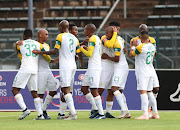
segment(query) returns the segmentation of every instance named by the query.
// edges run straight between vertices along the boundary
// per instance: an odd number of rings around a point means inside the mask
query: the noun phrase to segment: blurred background
[[[20,65],[20,61],[15,51],[16,41],[21,40],[23,33],[24,29],[29,28],[34,30],[34,40],[37,40],[37,36],[36,33],[38,29],[43,28],[47,29],[49,32],[49,36],[48,43],[52,49],[54,48],[56,36],[60,33],[58,29],[58,25],[60,21],[65,19],[72,23],[77,24],[79,30],[79,34],[78,38],[81,42],[85,39],[84,32],[84,26],[89,23],[94,23],[97,28],[97,33],[100,37],[105,34],[105,29],[108,25],[110,21],[116,20],[120,22],[121,26],[119,35],[124,38],[126,42],[125,47],[130,51],[129,43],[132,38],[138,35],[138,29],[139,25],[143,23],[148,25],[149,35],[156,39],[157,47],[157,55],[154,61],[154,65],[156,69],[179,69],[180,67],[180,0],[136,0],[138,1],[132,0],[0,0],[0,70],[11,70],[18,69]],[[129,59],[127,54],[127,58],[130,68],[134,68],[134,59]],[[87,68],[87,62],[88,58],[85,56],[83,56],[84,62],[82,68]],[[51,64],[51,69],[57,69],[59,65],[55,64]],[[55,56],[51,56],[54,58],[59,55]]]

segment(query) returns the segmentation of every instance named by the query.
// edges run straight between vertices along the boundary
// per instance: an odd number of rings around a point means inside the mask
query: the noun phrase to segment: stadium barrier
[[[159,78],[160,84],[160,89],[157,101],[158,101],[158,109],[161,110],[176,110],[180,109],[180,95],[179,97],[180,86],[180,84],[178,88],[179,81],[179,77],[175,75],[180,75],[180,70],[158,70],[157,73]],[[15,71],[0,71],[0,111],[21,111],[21,109],[16,102],[11,90],[12,90],[12,84],[15,76],[17,72],[17,70],[13,70]],[[140,102],[140,96],[138,90],[137,92],[137,88],[135,74],[134,70],[130,70],[129,73],[124,92],[127,102],[129,110],[139,110],[141,109]],[[78,110],[87,110],[91,109],[91,105],[90,105],[81,91],[81,86],[83,77],[86,71],[87,70],[77,70],[74,80],[73,96],[75,107]],[[27,87],[26,88],[21,90],[24,100],[28,108],[32,110],[35,110],[33,99]],[[48,107],[48,110],[58,110],[59,104],[60,95],[61,95],[60,89],[58,89],[58,92],[51,103]],[[57,70],[52,70],[53,73],[56,80],[57,87],[59,88],[59,71]],[[105,90],[102,96],[103,109],[104,108],[105,110],[106,103],[106,99],[107,91]],[[120,110],[120,108],[115,98],[114,99],[113,110]],[[48,93],[47,91],[46,94]]]

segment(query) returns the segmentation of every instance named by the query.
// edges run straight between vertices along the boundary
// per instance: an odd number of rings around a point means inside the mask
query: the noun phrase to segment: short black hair
[[[120,22],[116,21],[111,21],[109,24],[109,26],[119,26],[120,28]]]
[[[24,30],[24,31],[23,35],[27,38],[32,38],[33,36],[32,30],[31,29],[28,29]]]
[[[75,25],[77,24],[72,23],[70,24],[69,25],[69,30],[72,30],[73,27],[78,25]]]

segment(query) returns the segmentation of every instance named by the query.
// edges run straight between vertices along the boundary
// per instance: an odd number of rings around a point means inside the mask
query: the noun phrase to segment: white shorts
[[[139,75],[137,78],[137,90],[141,90],[152,91],[153,89],[153,76],[151,76]]]
[[[28,86],[29,91],[35,91],[39,90],[37,88],[37,83],[38,79],[37,74],[26,73],[18,72],[15,77],[13,83],[13,87],[24,89],[25,89],[26,85]]]
[[[60,70],[60,86],[63,87],[70,87],[72,89],[73,88],[74,78],[76,70],[75,69],[73,70]]]
[[[111,71],[102,70],[101,72],[100,83],[99,88],[110,89],[111,89],[112,85],[112,78],[114,73],[115,72]]]
[[[92,70],[87,70],[85,74],[82,82],[82,86],[89,86],[91,88],[99,88],[100,78],[101,74],[101,70],[97,70],[91,69]]]
[[[56,91],[57,89],[56,82],[54,77],[51,71],[46,71],[48,72],[38,72],[38,94],[44,94],[46,90],[51,91]]]
[[[157,73],[154,73],[153,78],[153,88],[159,87],[160,85],[159,86],[159,82],[158,78]]]
[[[121,69],[122,70],[118,69],[120,70],[116,70],[115,69],[114,74],[112,78],[112,86],[116,86],[120,88],[118,89],[123,89],[124,90],[127,78],[129,71],[128,69],[123,70]]]

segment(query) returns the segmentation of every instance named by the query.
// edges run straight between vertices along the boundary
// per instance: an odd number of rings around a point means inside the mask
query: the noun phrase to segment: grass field
[[[131,119],[106,119],[100,120],[90,119],[88,118],[89,112],[83,111],[78,111],[78,120],[72,120],[68,121],[64,120],[58,120],[57,117],[58,112],[48,112],[52,119],[50,120],[34,120],[32,119],[36,118],[37,114],[36,112],[33,112],[23,120],[17,120],[18,118],[21,114],[21,112],[0,112],[0,130],[7,129],[19,129],[17,130],[24,129],[32,129],[36,130],[47,129],[51,130],[56,129],[67,129],[74,130],[72,129],[81,130],[91,129],[94,130],[118,130],[116,129],[123,130],[121,129],[130,130],[138,130],[142,129],[149,130],[180,130],[180,112],[174,111],[161,111],[159,112],[160,118],[159,120],[149,119],[151,120],[135,120],[134,118],[139,116],[143,113],[140,111],[131,111],[132,117]],[[112,111],[112,115],[117,116],[115,117],[119,116],[120,112],[118,111]]]

